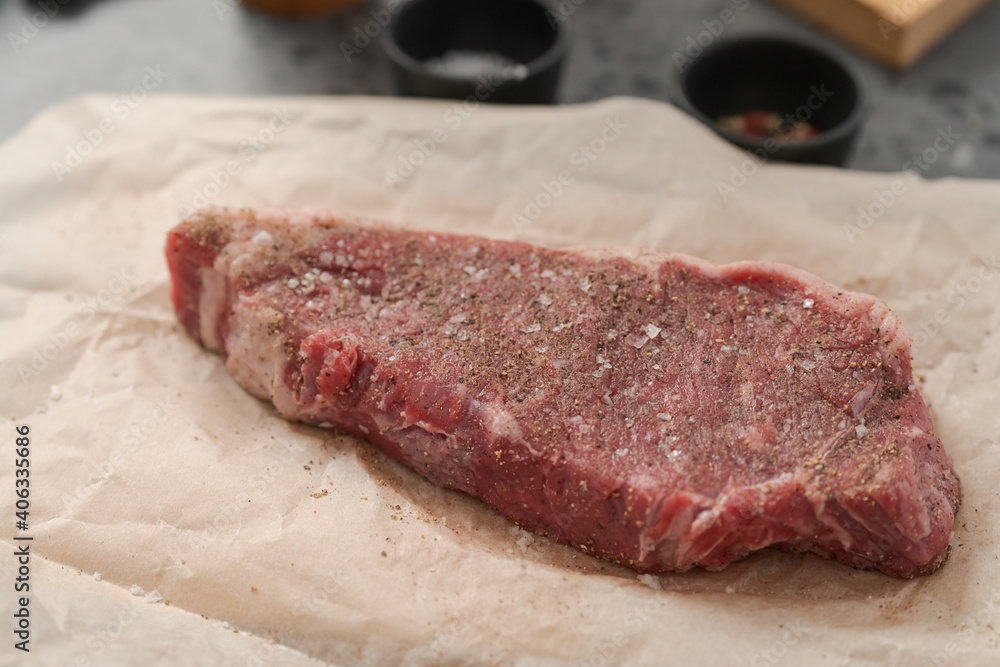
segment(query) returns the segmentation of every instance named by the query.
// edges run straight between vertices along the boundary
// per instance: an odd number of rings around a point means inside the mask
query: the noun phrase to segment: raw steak
[[[208,210],[177,226],[166,244],[177,317],[197,340],[224,355],[229,372],[252,394],[272,401],[283,417],[355,433],[432,481],[474,495],[524,527],[643,572],[720,568],[765,546],[810,551],[902,578],[930,573],[944,562],[960,497],[959,483],[911,375],[909,338],[892,312],[874,297],[842,291],[799,269],[750,261],[718,266],[687,256],[618,248],[558,250],[469,236],[416,231],[328,214]]]

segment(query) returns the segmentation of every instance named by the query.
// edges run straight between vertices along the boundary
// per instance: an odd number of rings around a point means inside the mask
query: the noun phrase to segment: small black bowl
[[[720,42],[708,48],[684,68],[677,82],[674,98],[676,104],[709,126],[722,137],[764,159],[843,166],[848,158],[867,110],[867,96],[861,77],[850,64],[827,50],[792,38],[773,36],[745,36]],[[790,123],[810,123],[817,132],[814,136],[792,143],[784,143],[724,128],[718,123],[722,117],[741,115],[753,111],[773,112]]]
[[[402,95],[476,100],[512,104],[546,104],[554,102],[561,72],[570,41],[568,22],[558,11],[542,0],[409,0],[391,20],[382,41],[384,49],[390,59],[398,89]]]

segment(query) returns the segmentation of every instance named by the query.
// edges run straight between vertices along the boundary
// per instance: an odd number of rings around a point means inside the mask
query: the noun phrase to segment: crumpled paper
[[[756,163],[668,105],[629,98],[554,108],[504,108],[466,103],[360,98],[217,98],[154,95],[124,112],[111,96],[92,94],[49,108],[0,148],[0,365],[5,433],[0,436],[0,506],[4,522],[0,614],[14,612],[14,425],[31,426],[31,654],[14,650],[10,633],[0,653],[5,665],[390,665],[982,665],[1000,657],[1000,508],[997,487],[1000,386],[1000,184]],[[688,253],[716,262],[753,259],[793,263],[843,287],[876,294],[896,310],[914,338],[916,373],[965,488],[948,563],[934,576],[902,582],[810,556],[766,551],[721,571],[647,577],[531,535],[466,495],[439,489],[355,439],[285,421],[233,383],[218,357],[199,348],[174,320],[163,253],[165,234],[189,209],[207,204],[330,208],[408,225],[552,244],[625,244]]]

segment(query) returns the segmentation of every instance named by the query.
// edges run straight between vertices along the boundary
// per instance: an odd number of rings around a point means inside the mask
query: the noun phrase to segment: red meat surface
[[[696,566],[717,569],[766,546],[808,551],[903,578],[930,573],[944,562],[960,495],[960,484],[910,372],[910,340],[892,311],[873,296],[839,290],[809,273],[784,265],[756,262],[715,265],[691,257],[625,248],[554,249],[478,237],[412,230],[330,214],[216,209],[199,213],[170,232],[166,250],[178,319],[202,345],[221,354],[236,380],[289,419],[341,429],[359,436],[437,484],[470,493],[526,528],[643,572],[682,571]]]

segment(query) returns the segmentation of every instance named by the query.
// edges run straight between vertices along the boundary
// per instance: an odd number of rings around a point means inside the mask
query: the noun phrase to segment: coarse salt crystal
[[[860,439],[865,437],[869,433],[869,429],[863,424],[860,424],[855,427],[856,436]]]
[[[629,451],[627,448],[616,449],[615,454],[616,456],[623,457],[627,455]]]
[[[720,347],[720,350],[725,353],[727,353],[732,352],[734,348],[732,346],[724,345]]]
[[[589,292],[592,286],[592,283],[586,278],[582,280],[580,284],[581,288],[584,292]]]
[[[473,266],[466,266],[462,269],[469,275],[473,275],[476,271],[475,267]]]
[[[803,301],[803,308],[806,309],[812,309],[815,303],[814,299],[808,298]]]
[[[101,574],[98,572],[94,572],[93,577],[95,581],[101,581]]]
[[[300,283],[298,279],[294,278],[292,278],[288,280],[287,284],[290,289],[294,289],[299,286]]]
[[[520,275],[521,273],[521,267],[519,264],[515,263],[515,264],[511,265],[509,269],[510,273],[514,275]]]
[[[534,324],[522,327],[521,331],[526,334],[531,333],[537,332],[541,330],[541,325],[538,323],[534,323]]]
[[[545,294],[541,294],[538,300],[544,306],[550,306],[553,302],[551,298]]]
[[[462,313],[454,316],[449,319],[449,323],[459,323],[464,322],[466,318],[466,314]]]
[[[673,416],[667,413],[659,413],[658,412],[657,417],[663,421],[671,421]]]
[[[431,243],[435,243],[437,241],[437,237],[434,235],[432,234],[427,237],[428,239]]]
[[[743,285],[739,285],[741,286],[738,286],[737,290],[740,295],[746,295],[750,293],[750,289]]]
[[[460,329],[456,336],[459,341],[463,342],[469,339],[470,335],[466,329]]]
[[[661,370],[661,366],[659,364],[655,364],[651,367],[655,370]]]
[[[555,277],[556,275],[554,271],[550,270],[545,270],[540,273],[542,278],[545,278],[550,279]]]
[[[616,330],[612,330],[608,332],[607,337],[608,340],[613,340],[618,337],[618,333]]]
[[[535,348],[538,353],[543,354],[548,351],[546,350],[549,349],[545,346],[536,346],[536,348]]]
[[[58,385],[52,385],[50,388],[50,396],[51,400],[56,401],[60,400],[62,396],[61,391]]]
[[[162,595],[155,589],[145,594],[146,599],[151,603],[157,603],[163,600]]]
[[[625,342],[633,346],[637,349],[641,349],[650,339],[644,334],[634,333],[625,338]]]
[[[648,574],[642,574],[637,577],[639,582],[655,590],[661,590],[661,586],[659,578],[655,577],[654,575]]]
[[[726,593],[731,594],[735,593],[735,589],[731,586],[726,585],[725,589],[724,589]]]
[[[649,339],[655,339],[659,335],[662,330],[661,328],[656,326],[653,324],[647,324],[644,330]]]
[[[334,256],[332,252],[328,251],[324,251],[320,253],[319,258],[320,264],[323,266],[329,266],[332,264]]]
[[[130,593],[137,596],[145,594],[143,588],[133,583],[130,588]]]
[[[255,244],[261,245],[265,245],[271,243],[273,239],[272,235],[266,231],[263,230],[259,231],[252,237],[251,242]]]

